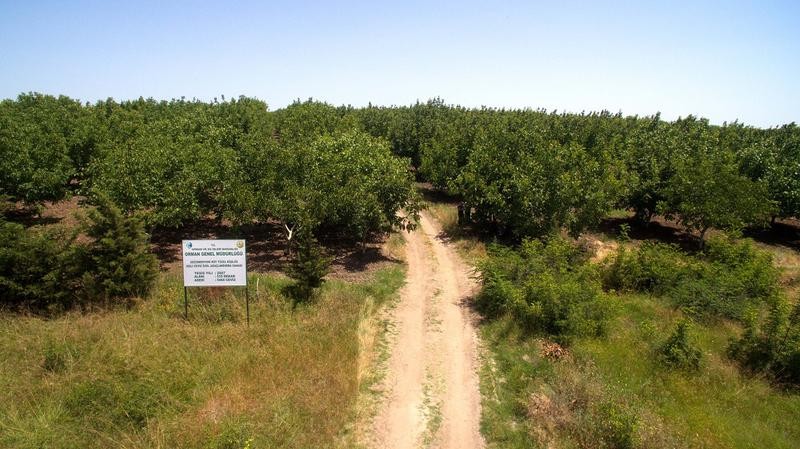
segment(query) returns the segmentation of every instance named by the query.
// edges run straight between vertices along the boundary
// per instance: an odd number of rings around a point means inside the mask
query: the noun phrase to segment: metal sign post
[[[246,319],[247,327],[249,327],[250,321],[250,317],[249,296],[249,290],[247,286],[245,286],[246,309]]]

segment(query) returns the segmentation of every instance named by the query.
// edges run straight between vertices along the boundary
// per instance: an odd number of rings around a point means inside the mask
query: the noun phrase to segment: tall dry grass
[[[164,275],[153,296],[129,310],[114,310],[87,314],[71,313],[51,319],[5,314],[0,319],[0,446],[12,448],[176,448],[225,448],[264,447],[319,448],[332,447],[351,418],[358,391],[359,327],[366,303],[380,303],[393,295],[404,277],[400,264],[379,270],[370,281],[355,284],[332,281],[325,285],[316,303],[295,306],[279,293],[288,281],[271,275],[251,277],[251,327],[245,327],[244,291],[212,289],[190,291],[189,321],[182,320],[183,302],[179,277]],[[255,291],[256,277],[259,285],[258,298]]]

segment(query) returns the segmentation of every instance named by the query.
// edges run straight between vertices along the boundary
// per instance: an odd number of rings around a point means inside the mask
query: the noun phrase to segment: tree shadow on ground
[[[628,235],[632,240],[647,241],[655,241],[663,243],[676,245],[684,251],[692,253],[699,250],[699,237],[693,233],[687,231],[676,223],[667,220],[662,217],[655,217],[648,223],[643,223],[634,217],[615,217],[603,219],[596,227],[590,229],[615,238],[621,237],[621,233],[624,226],[628,227]]]
[[[182,254],[181,243],[183,239],[243,239],[247,241],[247,257],[248,271],[259,272],[285,272],[291,261],[291,257],[287,254],[286,235],[282,225],[272,222],[235,226],[209,218],[175,229],[156,228],[151,234],[152,251],[158,257],[162,269],[168,270],[180,266]],[[333,277],[352,279],[359,279],[375,267],[385,263],[399,263],[400,261],[383,253],[381,249],[387,236],[375,235],[363,244],[330,234],[319,235],[319,242],[326,248],[327,253],[333,257],[332,272]]]
[[[440,189],[436,188],[429,183],[418,183],[417,188],[424,200],[436,204],[450,204],[455,205],[462,201],[459,196],[452,195]]]
[[[687,231],[677,223],[657,216],[649,224],[643,224],[633,217],[605,218],[599,225],[591,229],[616,238],[619,237],[623,224],[629,227],[628,235],[632,240],[652,240],[664,243],[675,244],[683,250],[691,253],[699,250],[699,237],[696,233]],[[761,243],[776,246],[783,246],[800,252],[800,220],[789,219],[785,220],[778,220],[774,223],[765,227],[756,227],[744,230],[743,235]]]
[[[788,219],[786,220],[777,220],[771,226],[764,228],[747,230],[744,235],[764,244],[784,246],[800,252],[800,220],[794,219]]]

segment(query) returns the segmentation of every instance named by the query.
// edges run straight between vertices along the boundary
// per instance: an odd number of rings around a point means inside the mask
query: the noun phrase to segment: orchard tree
[[[715,146],[713,140],[709,138],[705,143],[701,141],[690,147],[688,153],[681,154],[675,164],[675,173],[665,190],[666,202],[662,204],[662,211],[668,216],[676,218],[688,229],[699,232],[701,245],[704,244],[707,231],[712,228],[727,230],[740,230],[745,227],[767,223],[768,218],[775,210],[774,203],[769,200],[767,189],[764,183],[753,181],[740,173],[732,152],[726,152]]]
[[[276,112],[275,125],[275,133],[282,145],[289,147],[298,147],[308,145],[321,135],[325,135],[354,128],[357,126],[357,120],[355,116],[351,117],[347,116],[347,108],[338,108],[325,103],[310,99],[304,102],[297,101],[283,109]]]
[[[432,136],[420,146],[419,152],[420,164],[419,168],[422,175],[437,188],[453,191],[454,187],[453,183],[467,163],[470,154],[475,146],[477,136],[485,129],[490,121],[496,119],[493,111],[484,109],[475,111],[458,109],[449,112],[447,120],[443,120],[434,130]]]
[[[633,209],[638,220],[645,224],[649,223],[661,204],[665,201],[665,190],[671,179],[673,170],[672,163],[672,157],[680,137],[668,124],[660,121],[659,115],[642,121],[625,138],[626,153],[624,154],[631,180],[627,198],[627,206]]]
[[[621,190],[620,166],[609,159],[607,154],[601,153],[594,158],[578,143],[563,145],[552,141],[546,142],[532,129],[493,129],[482,138],[470,155],[469,160],[456,182],[458,193],[462,195],[468,207],[476,209],[475,218],[493,227],[500,233],[509,233],[517,238],[542,235],[564,227],[576,234],[603,217],[607,211],[617,203]]]
[[[236,172],[232,151],[218,146],[187,142],[173,141],[169,136],[143,129],[124,144],[111,146],[101,149],[102,156],[95,160],[91,168],[93,190],[108,196],[127,213],[144,211],[148,225],[174,227],[201,218],[213,210],[216,204],[215,197],[228,186],[225,180],[226,174]]]
[[[776,151],[775,163],[772,169],[768,172],[767,183],[769,187],[772,199],[778,203],[780,217],[800,217],[800,127],[793,123],[779,128],[771,133]]]
[[[177,227],[213,213],[220,218],[224,215],[222,198],[231,198],[237,194],[239,170],[240,159],[237,155],[237,147],[244,138],[226,115],[217,113],[216,106],[193,102],[178,101],[157,103],[151,100],[139,100],[118,105],[109,103],[96,107],[105,112],[108,129],[89,168],[89,186],[93,192],[105,194],[126,213],[143,212],[148,225],[154,226]]]
[[[242,152],[250,168],[243,166],[240,193],[230,199],[236,222],[278,220],[285,231],[288,242],[300,232],[316,232],[323,229],[363,241],[372,233],[382,232],[411,225],[421,207],[406,160],[398,158],[392,154],[386,142],[359,131],[349,131],[330,135],[322,135],[308,145],[288,146],[273,140],[254,140],[248,143]],[[408,213],[403,216],[398,214],[402,209]]]
[[[776,202],[778,207],[773,218],[782,217],[800,217],[800,127],[794,124],[790,124],[763,132],[763,138],[755,141],[738,153],[743,172],[756,181],[761,181],[767,185],[770,199]]]
[[[368,234],[375,232],[385,232],[393,228],[408,226],[414,220],[420,207],[409,169],[408,160],[394,157],[385,141],[373,138],[362,132],[352,131],[341,134],[320,137],[311,147],[313,187],[325,195],[321,224],[336,229],[345,234],[364,240]],[[409,215],[399,216],[400,210],[404,210]]]
[[[65,97],[58,98],[36,94],[22,94],[15,100],[3,100],[0,104],[0,195],[5,196],[12,201],[21,201],[30,205],[35,205],[45,201],[59,201],[67,195],[70,180],[75,176],[77,169],[70,156],[72,150],[78,155],[76,148],[82,145],[80,138],[73,133],[80,110],[80,105]]]

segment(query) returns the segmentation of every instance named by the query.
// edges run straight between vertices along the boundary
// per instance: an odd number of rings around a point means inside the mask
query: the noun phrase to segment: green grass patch
[[[800,445],[800,395],[778,390],[763,379],[746,376],[724,355],[729,342],[739,331],[736,325],[723,321],[692,327],[693,341],[702,353],[703,362],[697,371],[669,369],[659,359],[660,349],[683,315],[649,295],[618,295],[620,307],[606,339],[584,339],[574,342],[567,355],[556,359],[545,355],[543,340],[525,337],[514,322],[506,317],[482,326],[482,334],[491,358],[482,369],[481,386],[484,399],[482,427],[490,447],[502,448],[545,447],[635,447],[794,448]]]

